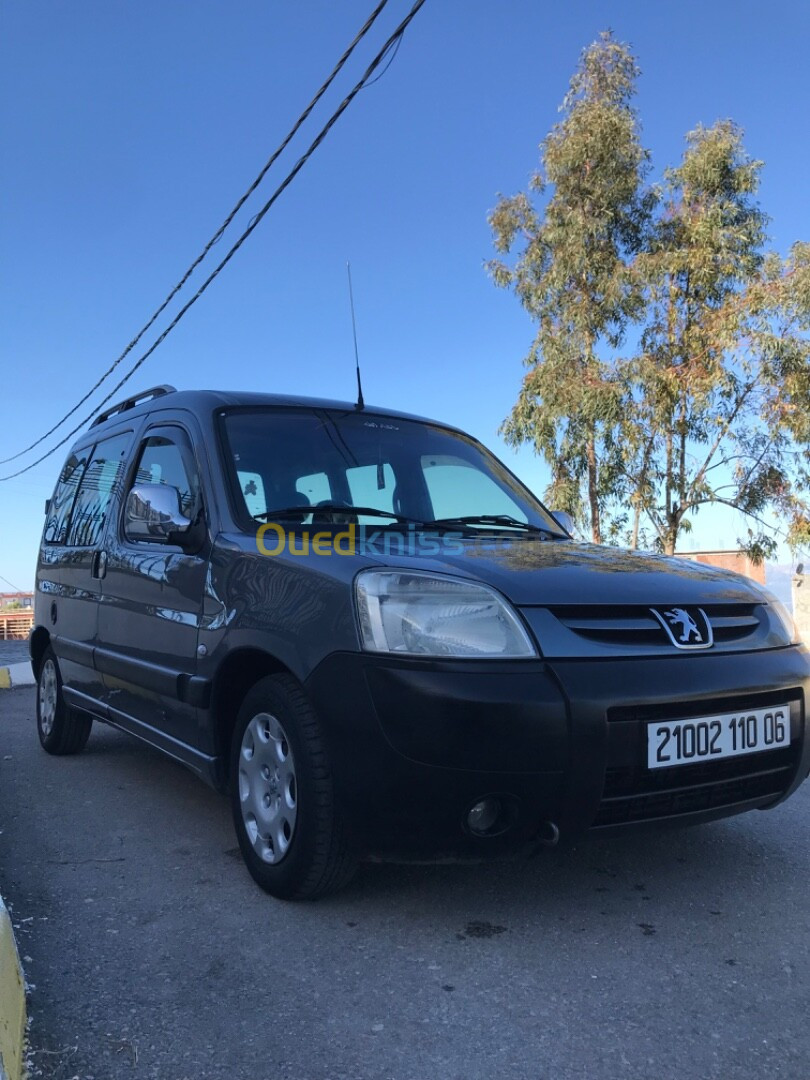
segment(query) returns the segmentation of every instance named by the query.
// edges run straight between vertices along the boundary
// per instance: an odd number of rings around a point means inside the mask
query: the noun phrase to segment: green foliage
[[[518,399],[502,430],[511,444],[530,443],[549,463],[553,479],[545,497],[589,526],[593,539],[642,543],[648,523],[656,546],[670,554],[702,506],[722,503],[746,514],[752,526],[739,542],[756,559],[766,558],[777,545],[764,514],[776,510],[794,547],[810,540],[810,519],[804,497],[810,478],[810,244],[795,244],[787,260],[764,250],[766,219],[756,200],[762,163],[747,156],[739,127],[727,120],[689,132],[681,165],[666,172],[660,188],[647,187],[648,155],[641,145],[632,101],[638,70],[630,50],[605,33],[583,53],[562,108],[563,119],[541,144],[541,170],[532,177],[529,192],[501,199],[489,218],[498,254],[517,253],[512,266],[502,259],[488,264],[496,285],[512,289],[538,326]],[[630,328],[635,347],[629,356],[620,355]],[[542,212],[533,203],[549,186]]]
[[[529,369],[514,409],[502,428],[508,443],[530,442],[551,466],[550,502],[587,521],[595,541],[601,540],[601,518],[620,482],[615,434],[621,424],[623,387],[615,366],[599,358],[598,345],[619,346],[627,319],[639,312],[642,292],[629,268],[629,257],[640,249],[653,199],[640,193],[648,156],[640,144],[636,115],[631,104],[638,70],[630,51],[607,32],[584,52],[562,107],[563,118],[541,145],[542,169],[531,178],[530,192],[501,199],[490,217],[496,249],[502,256],[519,249],[514,266],[498,259],[489,264],[496,285],[512,288],[539,328],[526,362]],[[547,183],[553,190],[540,217],[530,197],[543,192]]]

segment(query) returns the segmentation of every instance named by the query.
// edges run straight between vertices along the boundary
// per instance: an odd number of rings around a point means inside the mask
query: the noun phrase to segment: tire
[[[37,727],[40,743],[48,753],[60,756],[78,753],[86,746],[92,727],[92,717],[66,705],[62,690],[62,681],[56,657],[50,645],[43,654],[37,681]]]
[[[323,736],[316,716],[299,683],[288,674],[265,677],[249,691],[239,711],[232,739],[230,770],[230,794],[235,829],[243,858],[252,877],[263,889],[278,899],[293,900],[313,899],[336,891],[349,882],[356,864],[336,804]]]

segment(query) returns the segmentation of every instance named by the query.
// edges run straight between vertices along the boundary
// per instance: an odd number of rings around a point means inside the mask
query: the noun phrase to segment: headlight
[[[431,575],[423,572],[366,570],[356,578],[356,603],[363,647],[369,651],[414,655],[457,657],[520,658],[536,656],[537,652],[517,614],[497,592],[489,587],[461,579]]]
[[[760,586],[761,591],[764,593],[769,608],[776,620],[781,626],[790,644],[799,644],[800,638],[794,619],[786,607],[771,591]]]

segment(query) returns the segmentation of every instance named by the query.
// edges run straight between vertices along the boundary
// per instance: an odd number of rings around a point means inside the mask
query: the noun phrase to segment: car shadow
[[[465,935],[468,924],[473,926],[472,936],[487,936],[486,925],[507,927],[526,919],[594,921],[629,906],[643,925],[645,911],[689,904],[709,913],[740,889],[750,889],[752,879],[766,864],[775,880],[795,865],[796,854],[790,844],[780,842],[779,815],[800,812],[795,800],[769,813],[754,812],[700,826],[640,830],[610,837],[591,834],[570,845],[541,849],[536,854],[466,863],[362,862],[353,880],[338,894],[298,907],[305,921],[313,916],[350,923],[388,910],[411,924],[444,925],[453,933]],[[98,724],[84,753],[98,766],[114,770],[118,787],[132,790],[166,822],[167,844],[175,828],[179,842],[187,830],[184,819],[193,814],[197,849],[236,875],[230,882],[220,878],[223,888],[241,894],[244,902],[266,901],[243,867],[230,825],[230,804],[180,764],[124,733]]]

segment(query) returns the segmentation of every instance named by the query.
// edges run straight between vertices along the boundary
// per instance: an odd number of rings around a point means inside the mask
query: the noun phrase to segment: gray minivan
[[[581,543],[482,445],[454,427],[388,410],[306,398],[157,387],[105,411],[72,448],[48,505],[37,570],[35,624],[29,644],[37,683],[37,725],[42,746],[52,754],[75,753],[85,745],[95,718],[156,746],[229,795],[239,845],[252,876],[271,894],[285,898],[313,897],[341,886],[362,855],[479,856],[546,845],[590,831],[701,821],[776,804],[793,792],[810,771],[805,705],[810,665],[787,612],[773,596],[740,575],[682,560]]]

